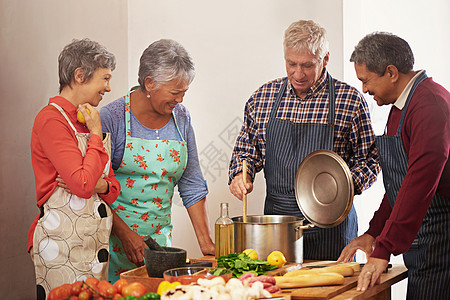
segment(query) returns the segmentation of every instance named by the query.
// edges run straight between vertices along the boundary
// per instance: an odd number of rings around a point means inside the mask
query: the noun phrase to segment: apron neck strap
[[[330,101],[329,104],[328,124],[330,124],[334,125],[335,117],[335,101],[336,97],[335,92],[335,87],[334,80],[330,74],[328,72],[327,74],[328,78],[329,96]]]
[[[401,133],[403,125],[407,110],[408,107],[411,99],[415,91],[415,90],[420,83],[428,77],[424,71],[423,73],[418,76],[413,84],[406,100],[405,105],[402,110],[402,113],[397,133],[398,136],[401,136]]]
[[[131,136],[131,132],[130,127],[131,129],[130,122],[130,113],[131,109],[130,102],[131,97],[130,96],[132,92],[132,90],[131,90],[124,96],[125,104],[125,123],[126,135]]]
[[[78,133],[73,124],[70,120],[67,115],[64,111],[58,104],[54,103],[50,103],[50,105],[51,105],[58,109],[60,112],[65,118],[73,130],[74,130],[75,134],[77,134]]]
[[[275,102],[269,116],[269,118],[274,118],[278,109],[278,107],[284,94],[285,93],[288,82],[288,78],[286,78],[283,83],[281,87],[278,92]]]

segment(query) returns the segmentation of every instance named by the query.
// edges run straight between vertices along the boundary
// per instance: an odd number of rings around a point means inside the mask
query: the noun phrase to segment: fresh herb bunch
[[[213,275],[218,276],[225,274],[230,271],[228,269],[216,267],[216,268],[209,270],[208,273]]]
[[[223,268],[228,269],[232,271],[233,277],[238,278],[243,274],[249,272],[253,273],[257,275],[263,275],[267,273],[267,272],[276,268],[274,265],[270,265],[267,261],[259,259],[260,260],[252,260],[247,254],[243,253],[238,253],[236,254],[230,254],[227,256],[220,256],[217,260],[217,269]]]

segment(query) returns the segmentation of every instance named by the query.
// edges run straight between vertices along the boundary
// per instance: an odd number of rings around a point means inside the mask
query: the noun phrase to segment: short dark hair
[[[385,32],[375,32],[365,36],[356,46],[351,56],[350,61],[359,64],[365,63],[368,70],[376,73],[380,76],[384,75],[387,65],[394,65],[400,72],[405,74],[409,72],[413,69],[414,61],[414,56],[408,43],[403,39],[393,34]]]

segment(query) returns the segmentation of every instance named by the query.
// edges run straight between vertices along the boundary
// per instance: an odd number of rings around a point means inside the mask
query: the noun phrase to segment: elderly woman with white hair
[[[37,299],[46,299],[50,290],[63,284],[68,284],[91,277],[101,280],[107,279],[109,253],[108,248],[108,241],[112,226],[113,216],[109,205],[114,202],[119,193],[120,185],[114,176],[110,161],[110,142],[109,135],[103,135],[99,112],[94,108],[100,103],[105,93],[111,92],[110,81],[116,62],[114,55],[103,46],[94,41],[84,39],[71,41],[62,51],[58,58],[60,95],[50,98],[48,105],[39,112],[35,119],[31,136],[31,155],[36,187],[37,205],[41,211],[30,228],[28,239],[28,249],[35,266],[37,290]],[[76,118],[79,113],[84,118]]]
[[[194,64],[187,51],[177,41],[162,39],[151,44],[143,53],[141,57],[138,77],[139,87],[101,109],[101,117],[104,131],[112,133],[112,164],[122,188],[114,207],[115,212],[113,230],[110,240],[111,257],[109,275],[109,280],[114,281],[119,278],[120,273],[143,265],[144,249],[146,245],[143,241],[143,236],[151,236],[160,246],[171,246],[172,233],[171,210],[173,193],[176,185],[193,225],[201,250],[203,254],[214,254],[214,246],[210,234],[210,229],[206,206],[207,185],[200,168],[194,133],[189,112],[181,103],[194,77]]]

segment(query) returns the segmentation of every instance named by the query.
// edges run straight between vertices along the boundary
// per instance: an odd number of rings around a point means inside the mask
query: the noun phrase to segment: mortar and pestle
[[[144,241],[148,247],[145,248],[144,253],[144,261],[146,266],[147,272],[149,277],[154,277],[163,278],[163,272],[169,269],[183,267],[186,265],[187,252],[183,249],[171,247],[162,247],[150,236],[144,237]]]

